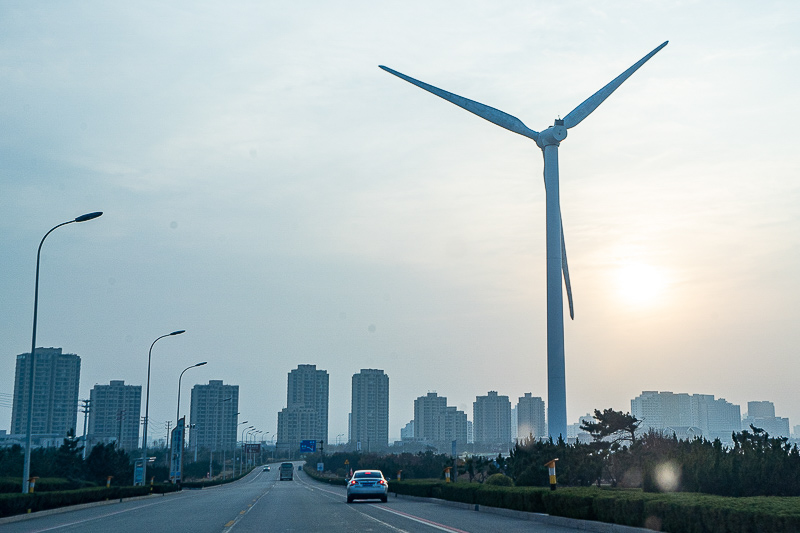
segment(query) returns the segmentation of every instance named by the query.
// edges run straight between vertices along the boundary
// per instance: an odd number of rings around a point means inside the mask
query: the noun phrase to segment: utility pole
[[[82,404],[80,407],[82,413],[84,413],[83,443],[83,459],[86,460],[87,449],[88,447],[86,438],[87,434],[87,425],[88,415],[90,411],[90,399],[83,399],[79,400]]]
[[[125,417],[125,409],[119,409],[117,415],[118,427],[117,450],[122,450],[122,424]]]
[[[166,432],[166,447],[169,451],[170,447],[170,435],[171,421],[167,421],[165,422]]]

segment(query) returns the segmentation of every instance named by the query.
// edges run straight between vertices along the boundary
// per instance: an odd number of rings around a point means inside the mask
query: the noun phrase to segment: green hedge
[[[311,468],[307,464],[303,468],[305,473],[314,479],[318,481],[324,482],[329,484],[345,486],[347,482],[345,478],[340,477],[336,476],[326,476],[322,475],[317,471]]]
[[[698,533],[800,532],[800,497],[763,497],[735,498],[688,493],[654,494],[635,489],[613,489],[590,487],[567,487],[552,491],[547,488],[487,486],[475,483],[442,483],[437,480],[411,480],[407,481],[390,481],[390,491],[400,494],[438,498],[472,504],[531,512],[638,527],[647,527],[673,533],[693,532]]]
[[[35,492],[45,492],[71,490],[98,486],[94,483],[62,478],[41,478],[36,480],[35,488]],[[21,493],[22,489],[22,483],[21,478],[9,477],[2,477],[0,480],[0,493]]]
[[[195,489],[215,486],[233,482],[238,480],[248,475],[253,469],[253,467],[245,471],[241,475],[226,479],[216,478],[212,480],[188,481],[181,484],[181,488]]]
[[[151,487],[147,486],[131,487],[133,486],[118,487],[98,487],[64,491],[38,492],[31,494],[0,494],[0,517],[15,515],[55,508],[92,502],[148,495],[151,491]],[[164,493],[174,491],[178,488],[167,484],[157,484],[152,487],[152,493]]]

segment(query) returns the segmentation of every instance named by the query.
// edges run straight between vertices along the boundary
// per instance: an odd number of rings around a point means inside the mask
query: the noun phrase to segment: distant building
[[[210,380],[207,385],[196,384],[192,389],[191,396],[190,421],[194,427],[190,433],[190,448],[196,448],[209,450],[213,452],[225,450],[229,451],[235,448],[237,440],[239,385],[225,385],[222,380]]]
[[[517,439],[521,441],[531,436],[536,439],[547,438],[547,432],[545,416],[545,403],[541,397],[532,397],[532,393],[525,393],[523,397],[519,397],[517,406],[516,407]]]
[[[315,365],[302,364],[288,374],[287,393],[287,407],[278,412],[277,440],[276,445],[278,449],[285,453],[294,454],[299,452],[300,442],[304,440],[311,440],[328,442],[328,423],[329,377],[327,371],[317,369]]]
[[[425,396],[418,397],[414,402],[414,435],[416,439],[423,439],[432,442],[444,441],[444,419],[447,407],[447,398],[438,396],[437,392],[430,392]]]
[[[748,411],[742,422],[742,428],[750,432],[752,426],[763,430],[772,437],[790,437],[790,427],[789,418],[775,417],[775,412],[774,403],[767,401],[752,401],[748,403]]]
[[[478,396],[473,404],[474,439],[476,445],[497,447],[508,446],[511,442],[511,406],[508,396],[501,396],[495,391],[491,391],[485,396]]]
[[[747,416],[757,418],[766,418],[775,417],[775,408],[773,402],[767,401],[748,401],[747,404],[748,411],[747,412]]]
[[[35,446],[43,439],[60,443],[70,430],[75,430],[77,426],[78,401],[80,374],[80,357],[75,354],[64,354],[61,348],[35,348],[35,367],[32,426],[31,431]],[[30,353],[17,355],[14,388],[11,434],[27,434],[27,427],[30,366],[32,359]]]
[[[107,444],[113,442],[117,442],[117,448],[129,451],[139,448],[139,431],[142,387],[138,385],[125,385],[123,381],[112,380],[108,385],[95,385],[90,392],[90,396],[87,441],[87,450],[99,443]]]
[[[400,431],[401,440],[403,441],[414,440],[414,421],[412,420],[406,424]]]
[[[719,439],[724,442],[731,442],[732,433],[741,431],[740,407],[721,398],[716,400],[713,395],[701,394],[690,395],[685,393],[643,391],[641,395],[631,400],[631,414],[641,421],[638,432],[645,432],[651,429],[677,435],[698,435],[710,440]]]
[[[368,451],[384,448],[388,445],[389,421],[389,378],[383,370],[369,369],[363,369],[352,377],[350,428],[349,442],[353,446],[357,446],[357,443],[361,443],[361,449]]]
[[[456,441],[457,450],[464,450],[468,442],[468,427],[467,414],[453,406],[447,406],[447,398],[438,396],[437,392],[430,392],[425,396],[418,397],[414,402],[414,440],[418,442],[424,442],[439,449],[442,453],[450,453],[453,441]]]

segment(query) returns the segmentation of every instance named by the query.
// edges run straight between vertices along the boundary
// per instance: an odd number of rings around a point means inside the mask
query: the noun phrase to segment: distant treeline
[[[758,428],[733,434],[733,446],[723,446],[719,440],[709,441],[704,439],[682,440],[653,431],[640,435],[636,430],[640,422],[630,415],[610,410],[595,411],[595,422],[586,424],[584,429],[594,436],[594,442],[569,444],[560,439],[556,442],[527,438],[513,447],[508,457],[498,456],[493,459],[476,456],[458,459],[459,480],[481,482],[498,473],[508,476],[516,486],[548,486],[550,481],[546,463],[556,458],[557,484],[563,486],[604,486],[641,488],[648,492],[699,492],[724,496],[800,496],[800,452],[784,438],[774,438]],[[442,479],[446,468],[453,466],[453,460],[449,455],[427,452],[415,454],[406,453],[390,455],[339,453],[322,457],[318,454],[307,458],[313,468],[317,462],[323,462],[326,472],[342,477],[352,470],[373,468],[381,470],[387,478],[394,479],[401,470],[403,479]]]

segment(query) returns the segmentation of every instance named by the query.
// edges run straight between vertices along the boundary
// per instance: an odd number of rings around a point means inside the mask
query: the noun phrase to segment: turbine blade
[[[567,258],[563,228],[563,220],[562,222],[561,240],[562,254],[562,268],[568,300],[570,314],[570,318],[574,321],[574,310],[572,293],[568,267]]]
[[[563,118],[564,124],[568,129],[576,126],[590,114],[629,77],[654,55],[668,44],[668,40],[660,45],[605,86],[579,105]]]
[[[438,96],[482,118],[508,130],[532,139],[535,141],[538,139],[538,132],[530,129],[520,120],[513,116],[499,110],[454,94],[443,90],[405,75],[388,67],[380,65],[380,68],[406,81]]]

